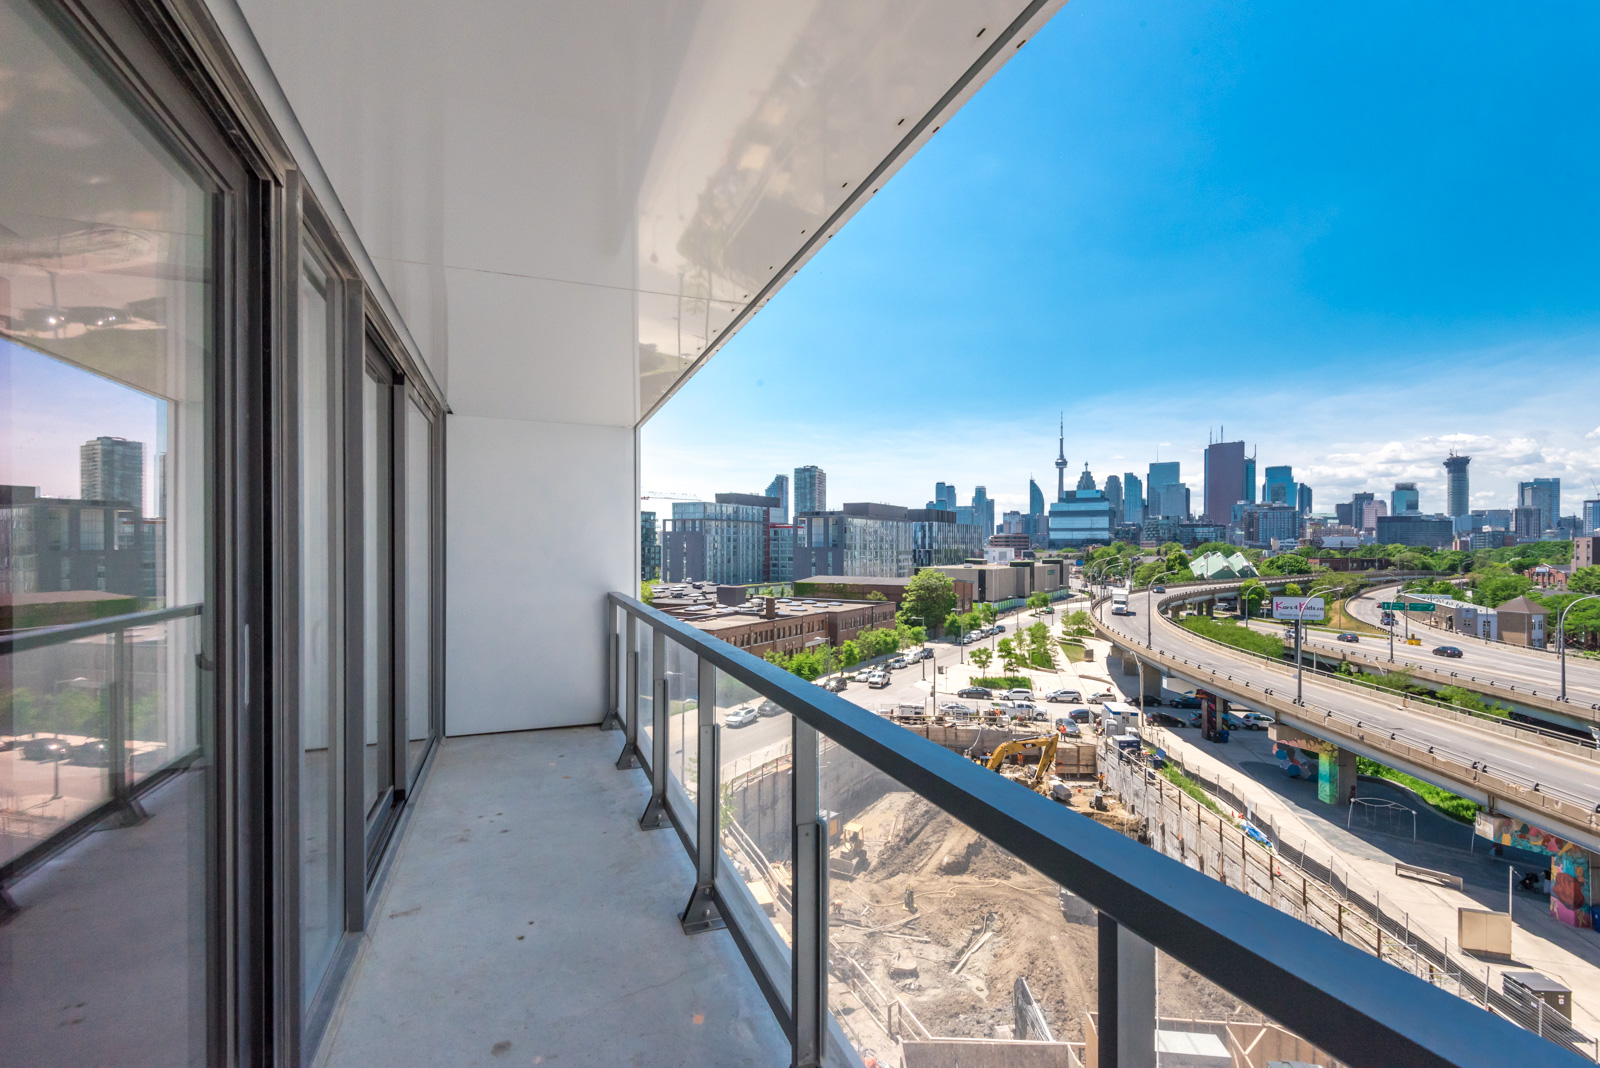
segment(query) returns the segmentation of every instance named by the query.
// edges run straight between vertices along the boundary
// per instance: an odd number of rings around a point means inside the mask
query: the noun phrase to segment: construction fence
[[[1284,839],[1271,819],[1252,813],[1233,784],[1200,774],[1169,754],[1165,758],[1231,813],[1225,816],[1209,809],[1152,769],[1142,754],[1133,755],[1108,745],[1100,749],[1108,787],[1120,796],[1125,807],[1146,819],[1151,847],[1296,918],[1541,1035],[1560,1046],[1594,1060],[1600,1058],[1596,1040],[1573,1028],[1567,1019],[1537,1000],[1531,1004],[1494,988],[1492,967],[1466,954],[1452,940],[1413,921],[1408,913],[1384,909],[1380,890],[1353,874],[1329,852],[1325,860],[1311,853],[1304,839],[1297,846]],[[1240,823],[1246,818],[1268,844],[1254,839]]]

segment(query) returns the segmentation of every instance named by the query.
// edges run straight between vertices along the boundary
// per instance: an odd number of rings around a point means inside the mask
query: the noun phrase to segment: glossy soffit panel
[[[1063,0],[851,0],[524,4],[503,0],[466,0],[446,6],[411,0],[351,0],[332,6],[305,0],[239,0],[245,17],[361,244],[424,350],[457,412],[631,426],[652,414],[1059,7]],[[625,295],[633,323],[594,322],[597,304],[571,286]]]

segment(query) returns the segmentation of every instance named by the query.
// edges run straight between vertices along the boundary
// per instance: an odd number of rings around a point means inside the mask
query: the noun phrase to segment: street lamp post
[[[1147,622],[1147,647],[1153,650],[1153,615],[1159,610],[1155,608],[1152,592],[1148,597],[1146,610]],[[1170,573],[1176,573],[1175,569],[1167,568],[1150,579],[1151,588],[1158,584],[1158,580]]]
[[[1600,599],[1600,594],[1591,594],[1579,597],[1564,607],[1558,617],[1558,627],[1557,638],[1560,667],[1560,699],[1565,702],[1566,698],[1565,642],[1564,631],[1564,621],[1567,613],[1577,604],[1583,601]]]
[[[1296,705],[1303,705],[1303,630],[1304,624],[1303,608],[1300,617],[1295,620],[1297,692]],[[1319,592],[1323,592],[1334,589],[1334,586],[1322,586],[1314,589],[1306,595],[1307,599],[1313,597]]]

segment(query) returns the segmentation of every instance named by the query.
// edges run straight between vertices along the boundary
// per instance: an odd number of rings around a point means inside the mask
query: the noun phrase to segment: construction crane
[[[1008,757],[1033,749],[1041,749],[1040,759],[1035,771],[1032,787],[1041,793],[1048,788],[1049,773],[1053,769],[1059,738],[1057,733],[1053,732],[1049,735],[1008,741],[996,747],[986,761],[982,761],[989,770],[997,772]]]

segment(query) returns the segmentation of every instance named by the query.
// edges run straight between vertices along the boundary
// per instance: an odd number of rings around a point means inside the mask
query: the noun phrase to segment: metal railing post
[[[721,768],[720,751],[720,728],[715,719],[715,691],[716,669],[702,657],[698,664],[698,744],[696,766],[696,884],[680,920],[686,934],[693,934],[725,928],[725,923],[716,897],[715,883],[720,845]]]
[[[637,631],[640,624],[629,614],[623,611],[622,620],[626,638],[626,669],[624,683],[627,691],[625,698],[627,711],[626,720],[624,724],[625,738],[624,746],[616,762],[617,770],[628,770],[640,767],[638,743],[639,693],[639,669],[637,645]]]
[[[817,1068],[821,1065],[826,1032],[827,932],[827,830],[820,817],[820,760],[818,732],[793,716],[792,827],[792,1003],[793,1009],[792,1068]]]
[[[629,622],[629,617],[618,609],[608,604],[606,609],[609,635],[607,646],[607,710],[598,727],[603,731],[621,729],[623,725],[619,713],[619,701],[620,637],[617,630],[617,625],[619,614],[625,627]]]
[[[669,724],[668,689],[665,673],[666,638],[664,632],[652,627],[651,665],[652,679],[652,753],[650,768],[652,790],[650,799],[640,819],[640,829],[650,830],[665,828],[670,822],[665,803],[667,781],[669,773],[667,753]]]
[[[109,789],[115,813],[110,821],[111,826],[125,827],[137,825],[149,818],[138,800],[133,797],[129,766],[128,739],[132,673],[131,650],[126,641],[126,629],[120,628],[114,632],[109,652],[111,681],[108,690],[108,705],[107,744]]]

